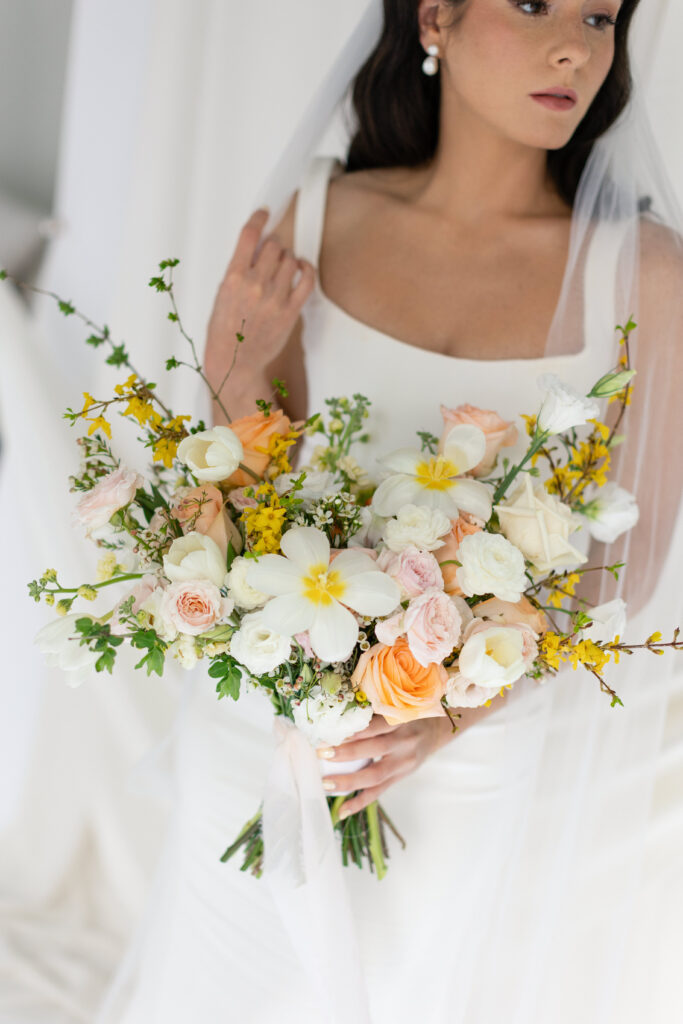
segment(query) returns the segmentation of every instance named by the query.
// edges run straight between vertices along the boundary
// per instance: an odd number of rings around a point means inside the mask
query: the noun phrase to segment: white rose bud
[[[503,536],[482,531],[463,538],[458,549],[457,559],[461,563],[456,572],[457,581],[464,594],[469,597],[477,595],[492,594],[503,601],[518,602],[527,584],[525,573],[525,561],[521,551]]]
[[[588,528],[593,538],[607,544],[614,542],[618,537],[635,526],[639,519],[639,508],[633,495],[612,481],[598,491],[595,497],[588,500],[582,511],[588,520]]]
[[[413,546],[424,551],[432,551],[442,547],[445,542],[443,538],[451,529],[452,525],[446,514],[439,510],[408,504],[401,508],[396,517],[389,520],[384,529],[384,541],[390,549],[398,554],[408,547]]]
[[[574,427],[581,426],[591,419],[599,416],[599,407],[596,402],[581,395],[554,374],[544,374],[538,378],[537,383],[540,389],[545,392],[542,406],[537,421],[539,430],[553,434],[560,434]]]
[[[623,636],[626,625],[626,603],[621,599],[615,599],[602,605],[586,610],[592,620],[592,624],[581,631],[581,639],[589,639],[595,642],[609,643],[614,640],[616,636]]]
[[[185,536],[174,540],[163,560],[165,576],[173,583],[204,579],[212,582],[219,588],[226,584],[226,561],[217,543],[209,537],[192,531]]]
[[[242,619],[239,630],[234,633],[230,642],[230,654],[254,676],[260,676],[277,668],[285,662],[291,651],[291,639],[275,632],[265,625],[260,612],[254,612],[247,615]]]
[[[243,457],[243,446],[236,434],[228,427],[220,425],[205,431],[190,435],[183,440],[178,447],[178,458],[189,467],[196,478],[201,481],[224,481],[238,469]]]
[[[624,390],[636,374],[636,370],[624,370],[620,371],[614,371],[606,374],[598,380],[589,393],[588,397],[610,397]]]
[[[227,577],[228,594],[239,608],[250,611],[263,606],[269,598],[253,587],[247,582],[246,574],[253,560],[238,555],[233,561]]]

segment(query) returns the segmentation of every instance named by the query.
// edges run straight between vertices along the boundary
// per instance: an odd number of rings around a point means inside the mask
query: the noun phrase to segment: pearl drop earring
[[[427,49],[428,56],[423,60],[422,69],[423,73],[429,76],[433,76],[438,72],[439,66],[439,62],[438,58],[439,52],[439,48],[436,44],[432,44]]]

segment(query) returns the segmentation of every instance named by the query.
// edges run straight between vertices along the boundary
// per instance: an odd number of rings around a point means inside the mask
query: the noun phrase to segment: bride
[[[352,85],[356,127],[344,162],[320,155],[310,160],[286,209],[268,233],[269,210],[257,209],[243,228],[216,298],[207,338],[206,369],[211,381],[224,380],[239,329],[246,335],[224,395],[232,416],[248,415],[276,376],[288,383],[284,409],[295,420],[324,407],[324,398],[361,391],[371,400],[368,444],[356,456],[372,476],[377,454],[412,443],[417,428],[439,432],[439,409],[469,402],[511,420],[538,407],[536,377],[551,371],[584,392],[617,362],[614,327],[636,313],[638,391],[615,477],[638,495],[642,512],[623,591],[631,603],[630,638],[658,628],[674,580],[669,543],[679,538],[680,469],[652,456],[683,426],[673,383],[681,372],[681,240],[667,191],[642,193],[635,167],[649,155],[627,117],[632,105],[627,33],[639,0],[385,0],[382,31]],[[630,705],[619,720],[593,682],[566,671],[545,688],[528,679],[487,708],[465,709],[455,737],[445,717],[390,728],[381,718],[337,749],[319,750],[327,790],[358,790],[345,806],[354,812],[380,795],[409,844],[395,853],[384,882],[346,870],[342,898],[349,900],[359,955],[339,942],[340,921],[331,912],[320,930],[298,942],[302,923],[279,918],[268,886],[216,862],[217,852],[261,801],[272,749],[270,712],[254,698],[220,709],[206,681],[195,680],[186,697],[177,750],[178,807],[146,927],[101,1018],[128,1024],[186,1021],[422,1021],[426,1024],[651,1020],[676,977],[657,964],[654,938],[673,939],[673,923],[647,873],[651,864],[673,863],[672,833],[649,825],[666,700],[664,668],[660,687],[642,691],[636,671],[622,675]],[[593,565],[617,562],[621,547],[590,551]],[[373,759],[365,768],[344,775],[346,761]],[[672,794],[668,815],[680,821],[681,799]],[[648,988],[655,969],[661,971],[658,994]]]

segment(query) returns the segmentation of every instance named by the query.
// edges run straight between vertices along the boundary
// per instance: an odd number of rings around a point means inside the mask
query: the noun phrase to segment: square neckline
[[[315,257],[314,261],[316,272],[313,296],[332,313],[352,325],[358,330],[371,334],[384,342],[421,355],[443,360],[482,365],[516,364],[531,365],[535,363],[551,364],[576,360],[586,357],[590,350],[587,338],[585,300],[584,298],[583,335],[583,345],[577,352],[528,357],[509,357],[490,359],[452,355],[421,347],[388,334],[373,326],[355,317],[328,296],[322,288],[319,268],[329,185],[332,176],[331,171],[335,164],[343,168],[343,164],[338,157],[321,157],[313,158],[311,166],[314,170],[320,167],[323,177],[320,199],[319,220]],[[568,253],[559,297],[555,306],[551,323],[551,331],[562,297],[565,284]],[[299,202],[295,216],[299,215]]]

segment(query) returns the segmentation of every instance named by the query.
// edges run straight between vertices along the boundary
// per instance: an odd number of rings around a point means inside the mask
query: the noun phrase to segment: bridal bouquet
[[[95,328],[87,343],[108,350],[108,363],[126,370],[113,395],[101,400],[85,393],[82,407],[64,415],[88,427],[79,443],[83,464],[70,483],[78,497],[75,518],[101,553],[95,581],[67,587],[51,569],[29,585],[31,597],[54,606],[58,616],[36,638],[46,655],[78,682],[94,670],[112,672],[118,650],[126,644],[141,654],[136,668],[161,674],[169,657],[189,669],[203,663],[220,697],[235,699],[254,688],[317,747],[334,747],[382,715],[390,725],[445,714],[456,730],[460,709],[488,705],[525,675],[541,680],[566,663],[589,670],[615,705],[622,702],[603,676],[606,664],[638,649],[682,648],[677,633],[669,644],[656,632],[640,645],[622,643],[626,607],[619,599],[597,608],[575,593],[587,573],[606,570],[617,577],[622,566],[588,567],[574,536],[582,527],[600,541],[610,541],[637,523],[638,509],[632,496],[607,481],[611,450],[633,386],[628,351],[631,321],[622,331],[623,359],[583,397],[552,376],[541,377],[537,415],[526,416],[527,450],[514,462],[504,452],[518,441],[517,427],[492,412],[464,404],[442,409],[443,431],[439,437],[419,429],[415,447],[387,453],[380,461],[383,477],[376,487],[351,452],[364,441],[369,402],[361,395],[327,399],[327,412],[295,425],[271,401],[261,400],[250,416],[214,427],[174,414],[105,328]],[[399,835],[377,803],[342,820],[339,813],[347,795],[338,793],[327,800],[343,858],[384,875],[388,829]],[[145,476],[121,464],[110,443],[112,411],[134,422],[153,462]],[[244,868],[260,875],[264,853],[260,810],[224,854],[223,860],[242,850]],[[189,366],[210,386],[177,311],[171,275],[178,260],[164,260],[150,284],[172,300],[170,319],[178,324],[193,353]],[[112,585],[135,584],[101,614],[79,610]],[[294,471],[289,456],[303,434],[318,441],[308,464]],[[619,403],[617,422],[612,430],[599,421],[598,397]],[[57,300],[66,316],[77,312],[70,304]],[[286,395],[284,382],[274,381],[275,394]],[[166,370],[174,371],[182,362],[171,357]],[[246,339],[238,333],[235,354]]]

